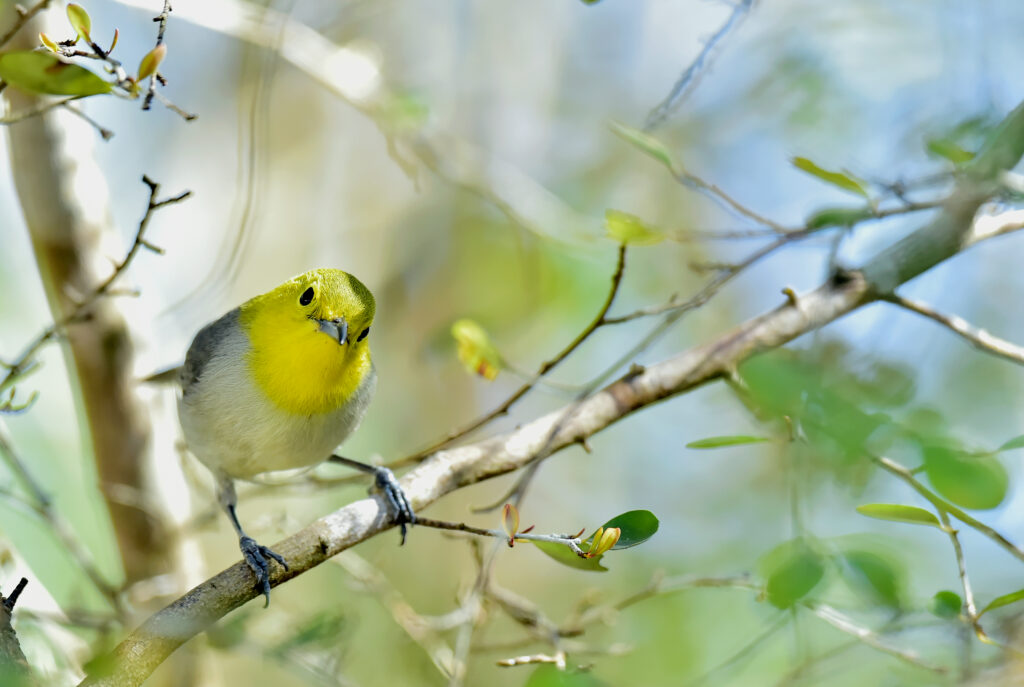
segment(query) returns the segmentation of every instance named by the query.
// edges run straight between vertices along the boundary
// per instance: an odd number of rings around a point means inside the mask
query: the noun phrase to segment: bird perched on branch
[[[334,449],[356,429],[366,410],[376,387],[376,373],[370,356],[369,335],[375,312],[375,299],[366,286],[352,275],[336,269],[316,269],[298,276],[269,292],[249,300],[203,328],[194,338],[178,376],[182,391],[177,406],[188,449],[216,475],[220,500],[239,537],[240,550],[269,603],[271,558],[287,569],[285,558],[246,535],[237,518],[234,481],[273,471],[309,467],[329,459],[374,474],[376,484],[390,503],[405,540],[406,526],[416,521],[410,505],[390,470],[333,455]]]

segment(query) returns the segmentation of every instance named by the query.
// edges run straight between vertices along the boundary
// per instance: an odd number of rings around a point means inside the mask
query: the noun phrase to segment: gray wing
[[[180,371],[179,378],[184,395],[188,394],[190,389],[200,378],[206,365],[215,357],[221,345],[234,334],[239,331],[239,308],[235,308],[217,320],[207,325],[198,332],[189,349],[183,366]]]

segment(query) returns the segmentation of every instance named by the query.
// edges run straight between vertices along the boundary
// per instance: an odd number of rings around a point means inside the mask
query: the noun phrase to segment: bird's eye
[[[361,332],[357,338],[356,342],[362,341],[368,334],[370,330],[369,326]]]
[[[305,306],[310,304],[314,297],[314,291],[313,287],[308,287],[302,294],[299,299],[300,305]]]

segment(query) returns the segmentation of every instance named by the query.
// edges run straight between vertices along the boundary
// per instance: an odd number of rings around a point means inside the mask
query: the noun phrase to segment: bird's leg
[[[245,533],[241,526],[236,513],[237,499],[233,481],[226,477],[220,477],[219,482],[219,501],[224,508],[239,538],[239,546],[244,559],[256,576],[257,584],[261,589],[266,599],[265,607],[269,606],[270,590],[269,559],[277,561],[287,571],[288,566],[284,558],[269,548],[259,544]]]
[[[384,495],[393,510],[395,523],[400,527],[401,535],[401,544],[405,543],[407,527],[415,524],[416,516],[406,495],[392,471],[385,467],[371,465],[333,454],[328,461],[348,466],[373,475],[375,480],[375,488]]]

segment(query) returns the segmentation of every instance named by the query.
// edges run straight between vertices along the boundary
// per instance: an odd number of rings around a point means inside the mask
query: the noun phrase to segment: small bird
[[[253,298],[201,329],[192,342],[178,376],[182,390],[177,409],[187,445],[193,454],[215,474],[220,500],[239,537],[239,547],[269,605],[271,558],[287,569],[285,558],[246,535],[237,518],[234,479],[250,479],[264,472],[310,467],[329,459],[374,474],[376,486],[389,501],[405,542],[406,525],[416,522],[410,504],[390,470],[333,455],[334,449],[356,429],[367,409],[377,382],[368,339],[375,312],[375,299],[367,287],[355,277],[338,269],[316,269],[295,277],[267,293]]]

